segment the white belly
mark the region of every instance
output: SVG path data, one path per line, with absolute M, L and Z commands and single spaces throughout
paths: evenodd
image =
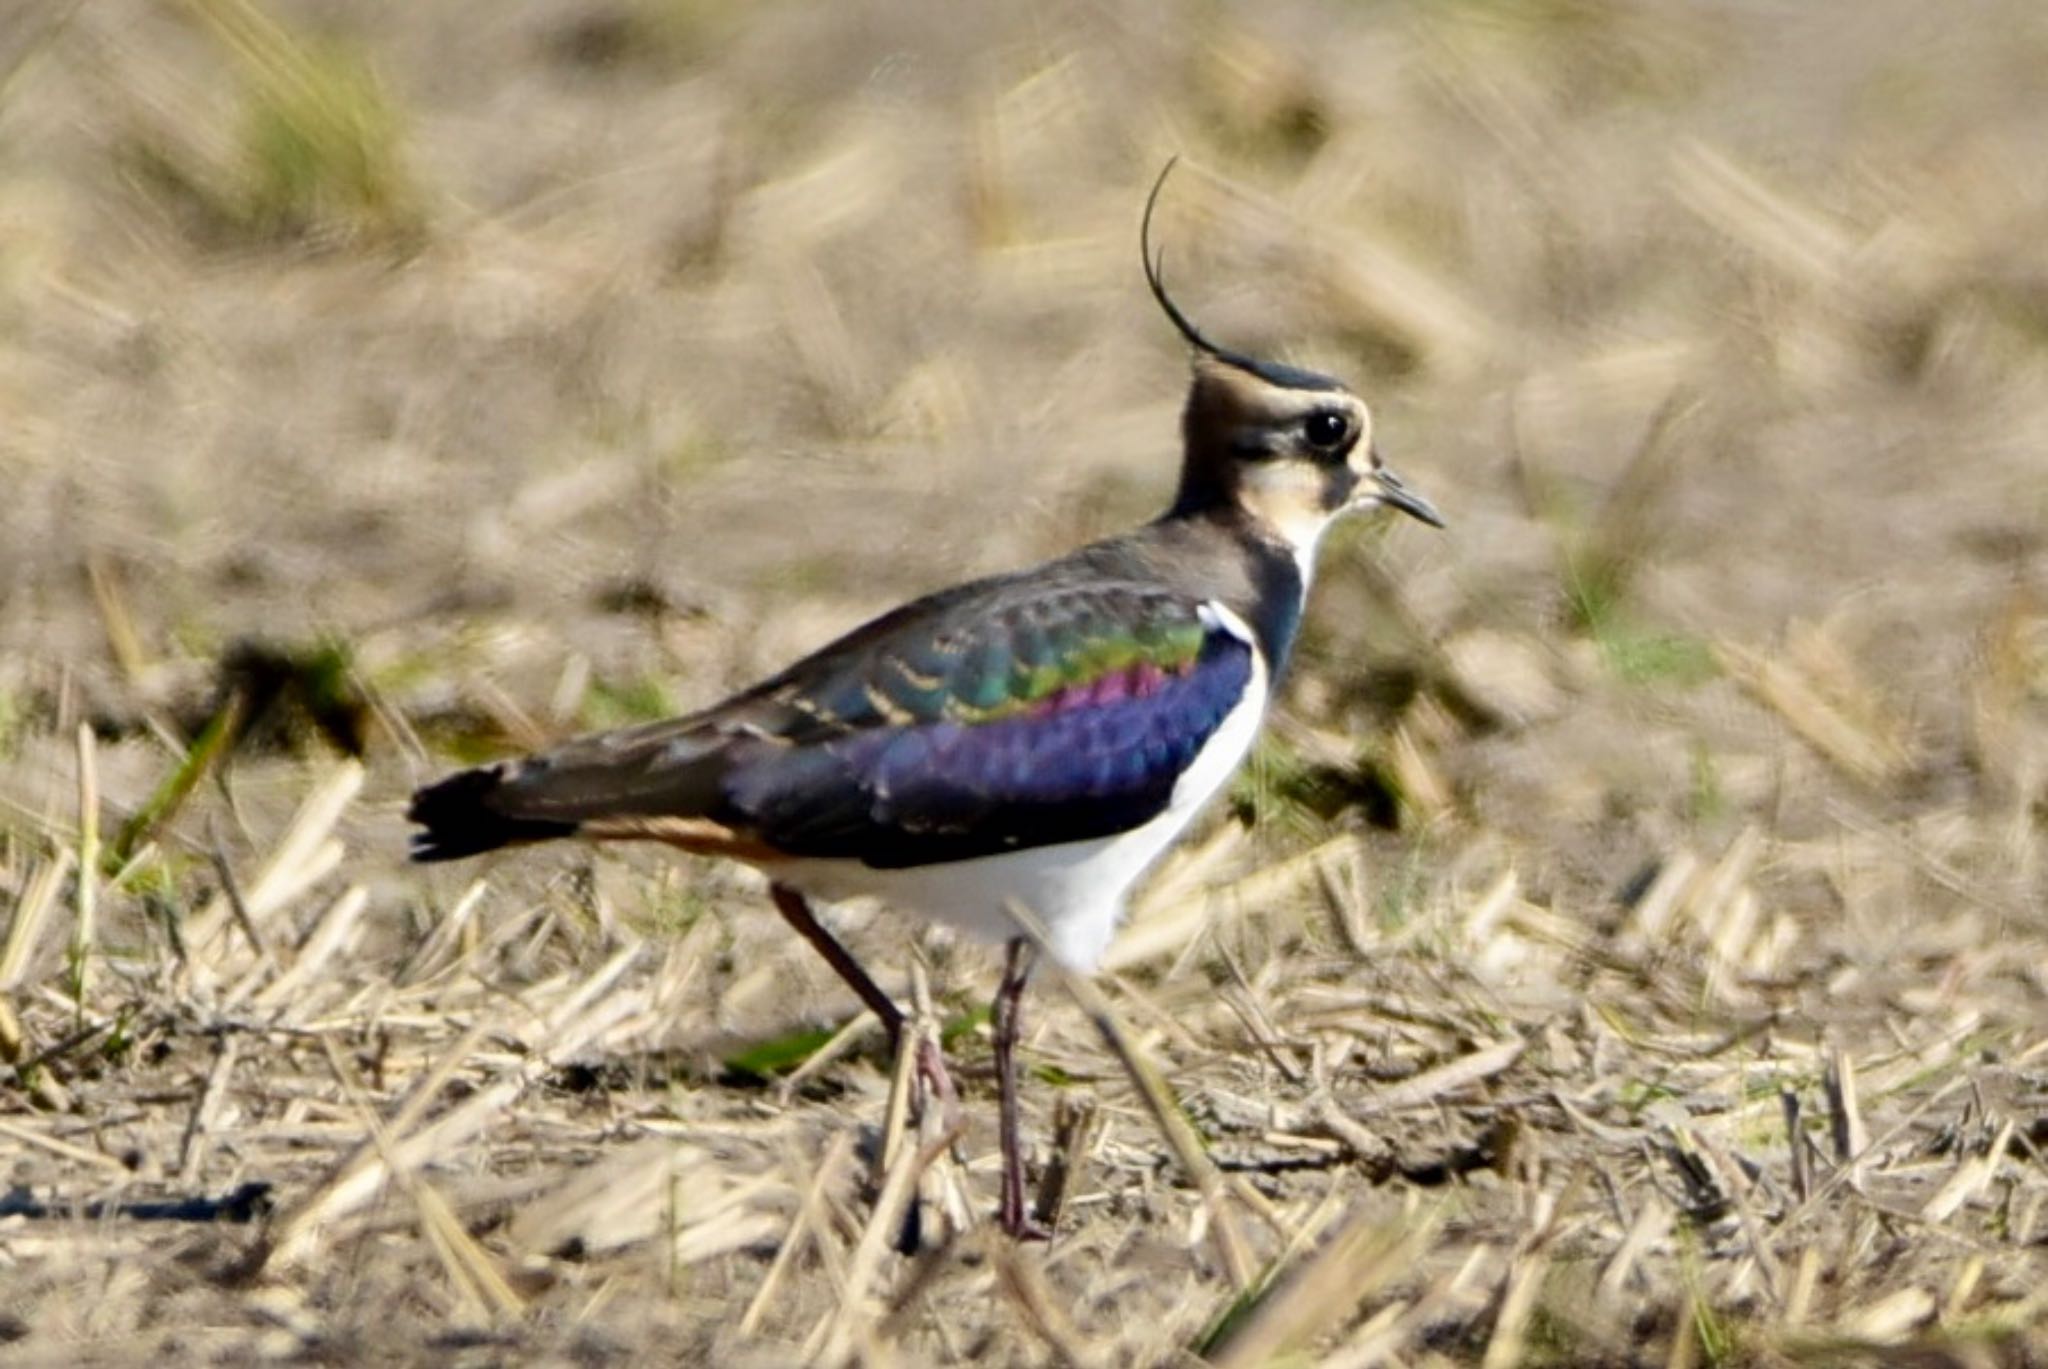
M 1244 693 L 1178 780 L 1167 808 L 1141 826 L 1118 835 L 907 869 L 875 869 L 853 861 L 801 860 L 773 866 L 772 877 L 826 902 L 871 895 L 897 910 L 947 925 L 984 940 L 1005 941 L 1019 934 L 1006 909 L 1014 902 L 1031 909 L 1048 929 L 1052 954 L 1069 969 L 1091 973 L 1099 964 L 1120 921 L 1129 890 L 1225 784 L 1247 754 L 1262 721 L 1269 690 L 1266 668 L 1254 647 L 1252 676 Z M 1230 610 L 1213 604 L 1208 609 L 1229 632 L 1251 642 L 1250 629 Z

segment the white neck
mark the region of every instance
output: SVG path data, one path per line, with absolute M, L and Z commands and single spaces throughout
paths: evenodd
M 1320 543 L 1338 515 L 1324 514 L 1280 520 L 1273 520 L 1270 524 L 1291 549 L 1301 578 L 1303 594 L 1306 594 L 1313 579 Z

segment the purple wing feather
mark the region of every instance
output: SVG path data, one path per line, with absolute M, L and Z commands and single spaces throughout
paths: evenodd
M 821 744 L 759 757 L 728 776 L 724 820 L 753 830 L 777 848 L 794 855 L 858 858 L 876 867 L 914 866 L 1108 835 L 1142 824 L 1169 806 L 1176 782 L 1249 687 L 1254 669 L 1250 644 L 1220 628 L 1209 630 L 1194 660 L 1175 670 L 1139 665 L 1054 692 L 1028 710 L 974 724 L 950 720 L 857 732 Z
M 741 695 L 692 717 L 579 739 L 536 757 L 461 773 L 417 794 L 410 815 L 426 829 L 414 839 L 416 859 L 450 859 L 514 842 L 574 834 L 585 823 L 635 817 L 704 818 L 729 828 L 737 837 L 792 856 L 847 857 L 886 867 L 914 866 L 1111 834 L 1140 824 L 1167 807 L 1179 777 L 1239 701 L 1254 675 L 1253 648 L 1190 599 L 1155 584 L 1103 581 L 1079 561 L 1074 580 L 1006 577 L 955 588 L 877 619 Z

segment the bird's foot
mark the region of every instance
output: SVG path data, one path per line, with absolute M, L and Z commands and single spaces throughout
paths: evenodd
M 1054 1234 L 1051 1228 L 1038 1221 L 1028 1210 L 1022 1196 L 1022 1181 L 1020 1175 L 1014 1189 L 1006 1175 L 1003 1197 L 998 1212 L 999 1226 L 1006 1235 L 1020 1242 L 1049 1242 Z

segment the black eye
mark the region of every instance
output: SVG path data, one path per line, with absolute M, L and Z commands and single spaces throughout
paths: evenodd
M 1320 410 L 1309 415 L 1305 421 L 1304 432 L 1308 442 L 1319 448 L 1333 448 L 1342 443 L 1351 433 L 1350 421 L 1345 414 L 1334 410 Z

